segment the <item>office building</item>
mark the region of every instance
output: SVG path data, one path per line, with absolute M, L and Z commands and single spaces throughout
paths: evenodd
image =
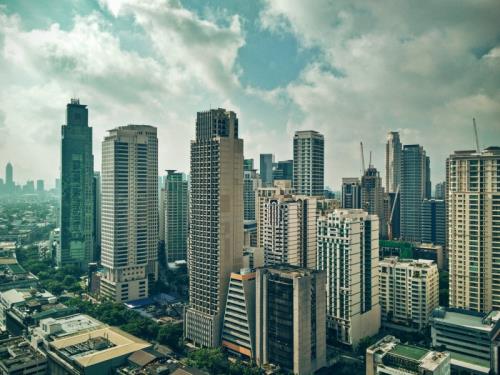
M 305 269 L 288 265 L 260 268 L 256 272 L 256 351 L 255 360 L 259 366 L 266 364 L 278 365 L 283 369 L 294 374 L 312 374 L 317 370 L 326 366 L 326 323 L 325 288 L 326 276 L 324 272 Z
M 191 220 L 188 256 L 189 284 L 189 304 L 185 316 L 185 337 L 197 345 L 208 347 L 216 347 L 220 345 L 224 309 L 231 272 L 239 272 L 242 262 L 243 239 L 243 140 L 238 138 L 238 119 L 234 112 L 219 108 L 203 112 L 198 112 L 196 124 L 196 138 L 191 144 Z
M 433 347 L 451 353 L 451 365 L 453 373 L 470 374 L 491 374 L 498 375 L 500 371 L 500 311 L 496 310 L 486 313 L 481 313 L 474 311 L 440 307 L 433 312 L 431 319 L 431 335 Z
M 231 273 L 226 303 L 222 333 L 222 346 L 234 355 L 242 357 L 246 359 L 253 359 L 255 356 L 255 273 L 248 269 L 243 269 L 238 273 Z
M 101 264 L 105 268 L 100 282 L 101 294 L 107 298 L 117 302 L 123 302 L 148 297 L 149 282 L 157 280 L 158 266 L 157 256 L 158 246 L 158 153 L 157 128 L 146 125 L 127 125 L 110 130 L 102 144 L 102 221 Z
M 243 168 L 244 171 L 251 171 L 255 169 L 254 164 L 254 159 L 244 159 L 244 163 Z
M 393 324 L 405 326 L 413 330 L 420 331 L 424 330 L 428 325 L 432 311 L 439 306 L 439 278 L 437 265 L 431 260 L 405 260 L 394 257 L 390 257 L 384 259 L 379 262 L 379 280 L 380 302 L 382 318 L 383 324 L 389 325 Z
M 293 180 L 293 160 L 285 160 L 283 161 L 278 161 L 275 165 L 273 171 L 273 180 Z
M 445 182 L 440 182 L 435 185 L 435 193 L 434 198 L 440 200 L 445 200 L 446 192 L 446 186 Z
M 398 132 L 389 132 L 387 136 L 386 151 L 386 177 L 385 186 L 388 193 L 395 193 L 397 189 L 401 184 L 401 175 L 402 153 L 402 146 Z
M 361 201 L 361 183 L 359 178 L 342 178 L 342 194 L 341 207 L 347 209 L 357 209 L 362 208 Z
M 36 192 L 40 194 L 45 192 L 44 181 L 45 180 L 38 179 L 36 182 Z
M 92 128 L 88 126 L 88 110 L 86 105 L 81 105 L 78 99 L 72 99 L 66 110 L 66 125 L 62 125 L 61 160 L 61 245 L 56 256 L 57 266 L 63 266 L 69 264 L 74 264 L 85 270 L 89 263 L 93 261 L 95 243 L 94 238 L 94 201 L 93 196 L 94 180 L 92 145 Z
M 296 131 L 293 141 L 293 186 L 296 194 L 300 195 L 315 196 L 323 196 L 324 192 L 324 136 L 316 131 Z
M 446 243 L 446 218 L 445 201 L 436 199 L 423 199 L 421 207 L 421 242 L 436 244 L 445 247 Z
M 384 208 L 384 189 L 382 186 L 382 181 L 376 168 L 370 165 L 361 178 L 361 208 L 372 215 L 377 215 L 379 222 L 379 226 L 380 236 L 385 238 L 386 234 L 386 226 Z
M 181 260 L 187 260 L 188 233 L 189 219 L 189 192 L 187 176 L 184 174 L 173 170 L 169 170 L 165 182 L 165 211 L 164 216 L 165 230 L 165 250 L 167 263 L 171 263 Z
M 24 194 L 34 194 L 35 192 L 35 185 L 33 180 L 28 180 L 24 186 L 23 186 L 22 190 Z
M 22 374 L 37 375 L 43 375 L 47 374 L 47 359 L 45 354 L 41 351 L 32 347 L 29 342 L 24 337 L 19 336 L 1 340 L 0 341 L 0 373 L 3 375 L 18 375 Z
M 412 241 L 416 242 L 420 241 L 421 235 L 421 207 L 422 201 L 426 198 L 430 198 L 427 194 L 427 159 L 426 154 L 422 146 L 416 145 L 407 145 L 403 146 L 402 161 L 401 187 L 400 192 L 400 216 L 401 222 L 400 224 L 401 238 L 406 241 Z
M 401 344 L 399 340 L 393 336 L 387 336 L 368 348 L 366 352 L 366 375 L 375 375 L 379 374 L 394 375 L 411 375 L 415 374 L 424 375 L 446 375 L 450 374 L 450 354 L 445 352 L 438 352 L 411 345 Z
M 347 210 L 337 210 L 319 218 L 317 225 L 317 268 L 326 271 L 327 275 L 326 291 L 327 295 L 327 321 L 330 335 L 342 344 L 356 347 L 361 339 L 378 333 L 380 325 L 379 284 L 379 221 L 375 215 L 371 215 L 360 209 Z
M 262 188 L 257 189 L 256 198 L 256 203 L 255 207 L 256 213 L 257 239 L 257 246 L 263 248 L 264 244 L 264 212 L 265 214 L 264 206 L 268 200 L 275 196 L 286 195 L 292 194 L 293 190 L 291 185 L 291 181 L 287 180 L 278 180 L 274 182 L 274 187 Z
M 15 189 L 15 184 L 13 178 L 13 167 L 10 161 L 6 164 L 5 173 L 5 193 L 8 194 L 14 193 Z
M 262 186 L 265 187 L 269 187 L 273 186 L 273 173 L 274 155 L 272 154 L 260 154 L 260 177 L 262 181 Z
M 261 182 L 260 178 L 255 169 L 251 170 L 244 170 L 244 194 L 243 198 L 244 204 L 244 220 L 249 220 L 254 221 L 256 213 L 255 212 L 256 195 L 257 189 L 261 188 Z
M 95 232 L 94 237 L 95 242 L 94 249 L 94 254 L 93 259 L 96 261 L 100 261 L 101 247 L 101 176 L 100 172 L 94 172 L 93 199 L 94 197 L 94 211 L 93 215 L 94 219 L 94 228 Z
M 435 244 L 429 243 L 412 243 L 413 248 L 413 252 L 412 259 L 421 259 L 430 260 L 434 262 L 437 266 L 439 271 L 447 270 L 447 264 L 446 255 L 443 246 Z
M 500 238 L 499 234 L 500 228 L 500 147 L 489 147 L 481 152 L 469 151 L 457 151 L 448 158 L 446 170 L 447 176 L 446 182 L 447 192 L 446 208 L 447 212 L 447 241 L 446 245 L 449 261 L 450 287 L 450 306 L 484 312 L 488 312 L 493 309 L 500 310 Z

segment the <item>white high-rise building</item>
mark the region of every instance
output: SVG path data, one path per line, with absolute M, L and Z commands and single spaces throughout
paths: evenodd
M 451 307 L 461 308 L 484 312 L 488 312 L 493 309 L 500 311 L 500 147 L 489 147 L 479 153 L 475 151 L 457 151 L 448 158 L 446 186 L 447 245 L 450 281 L 449 286 L 449 301 Z
M 220 108 L 197 113 L 196 130 L 196 138 L 191 144 L 191 164 L 190 235 L 188 253 L 189 287 L 189 304 L 185 316 L 185 337 L 197 345 L 208 347 L 220 346 L 221 338 L 222 322 L 231 272 L 238 272 L 242 266 L 243 240 L 243 141 L 238 138 L 238 120 L 235 113 Z
M 318 196 L 324 196 L 324 136 L 318 132 L 314 131 L 296 131 L 293 141 L 293 187 L 297 195 Z
M 379 279 L 380 301 L 383 322 L 394 323 L 408 326 L 413 329 L 421 330 L 429 325 L 429 318 L 433 310 L 439 306 L 439 278 L 437 264 L 430 260 L 401 260 L 396 257 L 389 257 L 380 261 L 379 266 Z
M 130 301 L 148 296 L 148 281 L 156 281 L 158 272 L 157 252 L 158 244 L 158 159 L 157 152 L 158 146 L 157 131 L 155 127 L 144 125 L 127 125 L 110 130 L 102 145 L 102 238 L 101 243 L 102 251 L 101 260 L 104 270 L 100 285 L 101 294 L 117 302 Z
M 340 209 L 318 218 L 317 231 L 317 268 L 327 272 L 327 321 L 329 329 L 339 342 L 349 345 L 356 346 L 363 337 L 376 335 L 379 331 L 381 315 L 379 301 L 379 273 L 378 269 L 379 257 L 379 222 L 376 215 L 371 215 L 360 209 Z
M 386 183 L 385 188 L 388 193 L 393 193 L 397 191 L 397 186 L 401 184 L 401 173 L 402 151 L 402 145 L 400 141 L 399 134 L 398 132 L 389 132 L 387 136 L 386 151 Z
M 285 263 L 302 267 L 314 269 L 316 265 L 316 237 L 317 199 L 312 197 L 284 195 L 281 195 L 268 199 L 264 205 L 263 214 L 263 246 L 264 250 L 265 264 L 269 266 Z

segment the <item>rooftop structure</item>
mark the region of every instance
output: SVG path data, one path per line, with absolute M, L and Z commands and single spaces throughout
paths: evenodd
M 44 354 L 30 346 L 29 342 L 22 337 L 15 337 L 0 341 L 0 374 L 22 374 L 39 375 L 46 374 L 47 366 L 47 360 Z

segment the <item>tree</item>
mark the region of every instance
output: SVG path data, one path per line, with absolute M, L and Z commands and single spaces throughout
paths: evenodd
M 227 374 L 229 371 L 229 365 L 227 359 L 223 353 L 220 348 L 203 348 L 192 352 L 188 356 L 188 364 L 192 366 L 200 368 L 206 370 L 211 374 Z
M 166 345 L 170 347 L 175 351 L 181 350 L 182 345 L 181 341 L 183 333 L 183 329 L 181 324 L 173 324 L 167 323 L 159 327 L 158 332 L 156 339 L 160 344 Z

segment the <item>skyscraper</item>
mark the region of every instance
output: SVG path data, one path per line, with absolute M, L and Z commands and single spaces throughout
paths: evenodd
M 296 131 L 293 142 L 293 177 L 293 186 L 297 195 L 318 196 L 323 196 L 324 192 L 324 136 L 316 131 Z
M 255 169 L 246 170 L 244 172 L 244 198 L 243 196 L 244 204 L 244 220 L 255 220 L 255 211 L 256 195 L 257 189 L 261 188 L 261 182 L 260 178 Z
M 423 199 L 427 198 L 428 186 L 428 180 L 427 175 L 428 169 L 428 159 L 422 146 L 418 145 L 406 145 L 403 147 L 402 162 L 401 189 L 400 190 L 401 197 L 400 204 L 400 213 L 401 223 L 400 227 L 402 240 L 420 242 L 421 232 L 421 206 Z
M 278 266 L 258 268 L 256 274 L 256 344 L 255 357 L 257 364 L 261 366 L 270 363 L 278 365 L 287 372 L 300 375 L 313 374 L 317 370 L 326 366 L 325 282 L 326 276 L 324 272 L 283 264 Z
M 293 180 L 293 160 L 285 160 L 283 161 L 278 161 L 275 165 L 273 171 L 273 180 Z
M 6 166 L 5 175 L 5 187 L 6 193 L 13 193 L 14 191 L 13 169 L 12 165 L 9 161 Z
M 425 199 L 422 201 L 421 212 L 421 242 L 428 243 L 437 244 L 445 247 L 446 243 L 446 219 L 445 204 L 444 200 L 432 199 Z
M 332 212 L 319 218 L 317 225 L 317 249 L 318 269 L 326 271 L 327 277 L 326 289 L 327 295 L 327 321 L 329 329 L 334 338 L 341 343 L 355 347 L 363 337 L 376 335 L 380 327 L 379 282 L 378 262 L 379 258 L 379 221 L 375 215 L 371 215 L 360 209 L 347 210 L 343 209 Z
M 342 208 L 349 209 L 357 209 L 361 208 L 361 184 L 359 178 L 342 178 L 342 200 L 341 202 Z
M 450 277 L 449 290 L 450 307 L 463 308 L 483 312 L 488 312 L 493 309 L 500 310 L 500 152 L 500 147 L 489 147 L 479 153 L 475 151 L 457 151 L 447 159 L 446 170 L 447 247 L 449 260 L 449 273 Z
M 388 193 L 393 193 L 397 191 L 397 186 L 401 184 L 401 177 L 402 147 L 399 136 L 399 132 L 389 132 L 387 136 L 386 151 L 386 182 L 385 186 Z
M 262 186 L 265 187 L 271 187 L 273 184 L 273 173 L 274 155 L 272 154 L 260 154 L 260 175 L 262 182 Z
M 105 270 L 100 284 L 101 294 L 107 298 L 117 302 L 130 301 L 148 296 L 149 282 L 156 279 L 158 270 L 157 258 L 158 238 L 158 178 L 157 131 L 155 127 L 146 125 L 127 125 L 110 130 L 102 144 L 102 247 L 101 263 Z
M 62 125 L 61 162 L 61 242 L 55 258 L 59 267 L 69 264 L 75 264 L 85 270 L 89 263 L 93 261 L 94 249 L 94 220 L 93 177 L 92 128 L 88 126 L 88 110 L 86 105 L 81 105 L 78 99 L 71 99 L 66 111 L 66 125 Z
M 171 263 L 180 260 L 187 260 L 188 227 L 189 225 L 189 193 L 187 175 L 173 170 L 169 170 L 165 182 L 165 250 L 167 263 Z
M 444 200 L 445 198 L 446 189 L 445 186 L 446 186 L 445 182 L 440 182 L 435 185 L 435 198 L 438 199 Z
M 36 181 L 36 189 L 37 193 L 43 193 L 45 190 L 44 184 L 44 180 L 39 179 L 39 180 Z
M 243 236 L 243 141 L 238 138 L 238 120 L 235 113 L 221 108 L 197 113 L 196 128 L 196 138 L 191 144 L 191 214 L 190 237 L 188 253 L 189 287 L 190 300 L 185 316 L 185 337 L 198 345 L 213 347 L 220 345 L 220 337 L 226 297 L 231 272 L 238 272 L 242 266 Z
M 382 186 L 382 181 L 376 168 L 370 165 L 361 178 L 361 208 L 370 214 L 379 216 L 379 228 L 381 237 L 385 237 L 386 231 L 386 226 L 384 208 L 384 189 Z
M 101 200 L 101 174 L 97 170 L 94 174 L 94 185 L 93 189 L 94 205 L 94 227 L 95 233 L 94 238 L 95 242 L 94 249 L 94 260 L 99 262 L 101 253 L 101 207 L 102 209 Z

